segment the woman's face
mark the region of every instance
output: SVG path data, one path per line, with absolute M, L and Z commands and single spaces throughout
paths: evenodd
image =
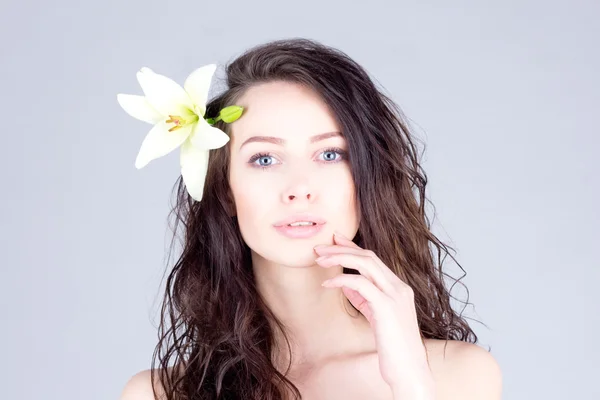
M 253 252 L 253 258 L 259 257 L 271 262 L 292 266 L 303 266 L 313 264 L 316 256 L 312 248 L 318 244 L 332 244 L 332 236 L 335 229 L 352 239 L 358 228 L 358 214 L 354 191 L 354 185 L 347 156 L 348 149 L 344 136 L 332 134 L 318 140 L 313 136 L 341 131 L 327 107 L 317 95 L 308 89 L 296 84 L 283 82 L 272 82 L 253 86 L 235 103 L 244 107 L 244 113 L 232 126 L 231 140 L 229 144 L 231 157 L 229 180 L 242 237 Z M 327 221 L 316 235 L 306 238 L 291 238 L 280 233 L 274 226 L 278 221 L 298 213 L 311 213 Z M 258 136 L 277 138 L 270 141 L 257 139 Z

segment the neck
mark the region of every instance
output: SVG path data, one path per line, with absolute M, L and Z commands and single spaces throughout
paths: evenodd
M 342 273 L 342 267 L 323 268 L 314 263 L 303 267 L 275 264 L 253 254 L 253 268 L 258 290 L 268 307 L 285 327 L 292 354 L 292 365 L 316 365 L 327 360 L 369 351 L 373 344 L 372 337 L 369 324 L 361 313 L 353 308 L 344 295 L 340 288 L 325 288 L 320 285 L 325 280 Z M 289 364 L 289 348 L 279 329 L 275 328 L 276 346 L 274 357 L 277 363 Z

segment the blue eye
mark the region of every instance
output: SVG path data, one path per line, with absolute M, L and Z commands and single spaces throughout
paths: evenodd
M 268 169 L 273 163 L 261 164 L 257 164 L 254 162 L 261 160 L 267 160 L 273 157 L 273 154 L 266 152 L 268 153 L 258 153 L 252 156 L 248 163 L 252 165 L 252 167 L 264 169 Z M 335 156 L 331 157 L 325 157 L 325 163 L 331 164 L 332 163 L 336 163 L 344 160 L 346 156 L 346 152 L 340 148 L 328 148 L 319 154 L 333 153 L 337 153 L 340 157 L 335 158 Z
M 262 160 L 267 159 L 272 157 L 273 156 L 269 153 L 258 153 L 249 160 L 249 163 L 254 163 L 258 160 Z M 254 164 L 253 166 L 260 167 L 264 168 L 270 166 L 268 165 L 258 163 L 260 164 L 258 165 Z
M 334 150 L 333 150 L 327 150 L 320 154 L 327 154 L 325 153 L 334 154 L 338 152 Z M 329 159 L 326 160 L 328 161 L 336 161 L 335 157 L 334 155 L 333 159 L 329 158 Z

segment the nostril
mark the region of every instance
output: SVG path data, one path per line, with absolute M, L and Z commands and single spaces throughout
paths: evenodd
M 293 195 L 290 195 L 287 197 L 291 200 L 292 200 L 297 196 Z M 307 193 L 307 198 L 310 199 L 310 196 L 312 195 L 308 194 Z

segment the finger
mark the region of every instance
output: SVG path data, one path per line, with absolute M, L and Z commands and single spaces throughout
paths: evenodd
M 372 282 L 383 292 L 391 296 L 393 295 L 394 289 L 392 284 L 384 275 L 382 270 L 375 263 L 372 257 L 361 255 L 345 253 L 337 253 L 318 258 L 316 260 L 321 266 L 328 267 L 336 265 L 340 265 L 347 268 L 358 270 L 360 274 L 366 277 Z
M 359 248 L 348 247 L 348 246 L 338 244 L 336 245 L 325 245 L 315 246 L 314 250 L 320 255 L 326 255 L 340 253 L 344 253 L 355 254 L 359 255 L 368 256 L 366 250 Z
M 334 230 L 334 241 L 339 243 L 350 247 L 355 248 L 361 249 L 361 247 L 359 246 L 350 239 L 342 234 L 342 233 L 336 230 L 335 232 Z
M 341 244 L 345 246 L 349 246 L 348 249 L 358 249 L 362 250 L 363 254 L 369 255 L 375 260 L 377 264 L 381 269 L 388 280 L 395 282 L 399 281 L 405 284 L 387 265 L 380 260 L 378 256 L 371 251 L 363 249 L 359 246 L 336 230 L 334 233 L 334 241 Z M 330 246 L 323 248 L 324 251 L 335 246 Z M 340 251 L 344 251 L 342 248 Z
M 321 256 L 326 256 L 336 254 L 353 254 L 368 257 L 375 261 L 377 267 L 382 270 L 382 272 L 386 279 L 396 284 L 404 283 L 371 251 L 360 248 L 350 247 L 342 245 L 322 245 L 319 247 L 315 246 L 314 250 Z
M 341 250 L 339 251 L 356 253 L 357 250 L 359 250 L 358 254 L 372 257 L 380 267 L 395 276 L 391 270 L 384 264 L 374 252 L 362 248 L 346 237 L 342 235 L 339 231 L 334 231 L 334 241 L 338 242 L 338 243 L 343 245 L 341 248 L 334 245 L 326 247 L 325 249 L 335 248 L 337 251 L 338 247 Z M 346 247 L 346 249 L 343 248 Z M 386 271 L 383 272 L 386 273 Z
M 328 280 L 323 283 L 323 286 L 328 287 L 339 287 L 343 286 L 356 291 L 367 301 L 373 314 L 381 313 L 383 309 L 387 306 L 386 304 L 390 301 L 383 292 L 376 288 L 374 284 L 365 277 L 360 275 L 356 275 L 342 274 Z
M 334 232 L 334 242 L 349 246 L 348 249 L 352 248 L 355 249 L 361 249 L 365 254 L 373 259 L 382 272 L 387 281 L 391 284 L 393 288 L 399 288 L 396 290 L 393 289 L 389 292 L 390 296 L 395 296 L 399 292 L 412 292 L 413 290 L 408 284 L 398 277 L 396 273 L 391 270 L 373 251 L 363 249 L 336 229 Z

